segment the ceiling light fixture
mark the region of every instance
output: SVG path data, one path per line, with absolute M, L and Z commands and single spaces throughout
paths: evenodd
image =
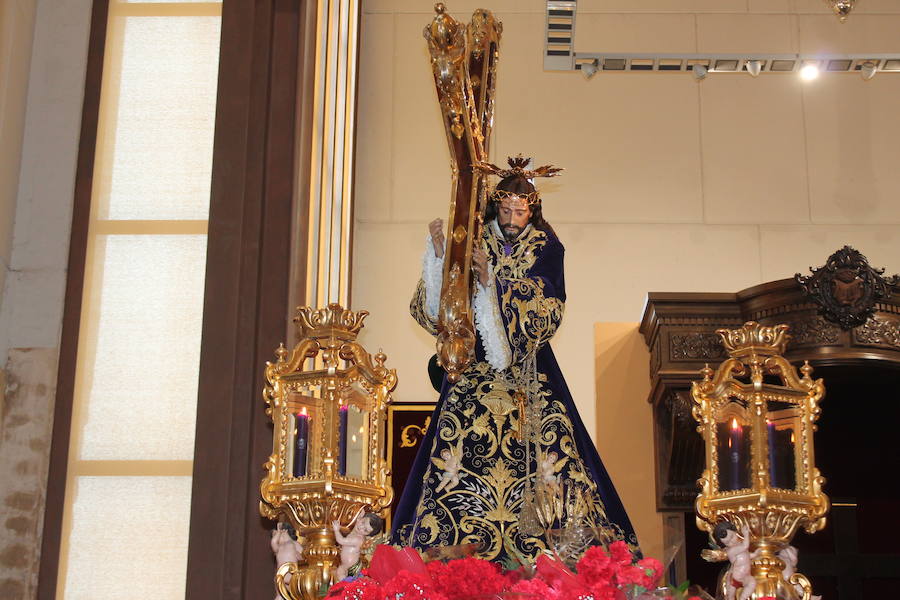
M 869 80 L 873 78 L 877 72 L 877 68 L 876 64 L 870 61 L 867 61 L 860 66 L 860 73 L 863 80 Z
M 701 81 L 707 77 L 708 71 L 708 67 L 701 65 L 693 65 L 691 69 L 692 73 L 694 77 L 697 81 Z
M 820 74 L 818 66 L 814 64 L 807 64 L 800 69 L 800 75 L 803 80 L 810 81 L 816 79 Z
M 762 68 L 762 64 L 760 60 L 754 60 L 748 60 L 745 65 L 746 69 L 751 76 L 756 77 L 760 74 Z
M 585 63 L 581 63 L 581 70 L 586 79 L 590 79 L 598 72 L 599 68 L 599 59 L 594 58 L 592 61 Z

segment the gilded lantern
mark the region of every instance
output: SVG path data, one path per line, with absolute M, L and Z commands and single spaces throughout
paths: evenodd
M 368 312 L 347 310 L 334 303 L 323 309 L 299 308 L 295 318 L 300 340 L 290 352 L 282 345 L 276 352 L 277 361 L 266 365 L 266 385 L 263 394 L 273 425 L 273 451 L 265 466 L 267 473 L 260 485 L 260 513 L 268 518 L 290 522 L 304 546 L 303 559 L 299 564 L 289 563 L 279 569 L 276 581 L 285 598 L 315 598 L 322 587 L 330 584 L 339 553 L 331 528 L 332 520 L 338 520 L 342 526 L 349 526 L 362 509 L 383 513 L 393 498 L 384 451 L 386 408 L 397 382 L 396 371 L 385 367 L 386 356 L 381 352 L 371 355 L 356 341 Z M 283 581 L 286 574 L 291 574 L 289 586 Z
M 812 380 L 812 368 L 806 362 L 799 371 L 782 356 L 789 338 L 787 325 L 765 326 L 749 321 L 741 329 L 717 331 L 730 357 L 714 371 L 707 366 L 702 372 L 703 380 L 692 384 L 693 413 L 705 442 L 705 469 L 699 483 L 702 489 L 696 501 L 697 527 L 712 533 L 719 522 L 728 521 L 738 532 L 749 531 L 752 575 L 756 582 L 750 598 L 757 599 L 769 596 L 784 600 L 807 599 L 811 593 L 808 579 L 796 572 L 785 581 L 783 573 L 793 571 L 793 565 L 786 565 L 783 559 L 798 526 L 811 533 L 823 528 L 829 503 L 822 489 L 824 480 L 815 465 L 813 437 L 825 390 L 822 380 Z M 706 555 L 722 561 L 724 554 L 713 552 Z

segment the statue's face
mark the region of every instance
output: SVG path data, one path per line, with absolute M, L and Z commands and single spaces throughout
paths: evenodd
M 730 546 L 738 542 L 738 535 L 736 531 L 732 530 L 728 530 L 726 534 L 722 540 L 725 546 Z
M 359 533 L 364 536 L 368 536 L 372 531 L 372 526 L 370 522 L 369 518 L 362 518 L 362 517 L 358 519 L 354 529 Z
M 520 235 L 528 223 L 531 216 L 531 210 L 524 201 L 517 203 L 502 202 L 498 208 L 498 224 L 505 237 L 511 241 Z

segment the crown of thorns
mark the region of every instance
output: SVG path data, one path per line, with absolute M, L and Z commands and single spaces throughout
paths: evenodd
M 563 169 L 548 165 L 544 165 L 532 170 L 527 169 L 528 165 L 532 162 L 532 158 L 524 157 L 520 154 L 515 157 L 508 157 L 509 168 L 505 169 L 493 164 L 484 162 L 473 164 L 474 169 L 487 174 L 495 175 L 502 180 L 514 176 L 530 180 L 539 177 L 557 177 Z M 500 190 L 495 188 L 491 196 L 491 201 L 501 201 L 505 198 L 524 198 L 529 205 L 539 203 L 541 195 L 536 191 L 525 194 L 517 193 Z

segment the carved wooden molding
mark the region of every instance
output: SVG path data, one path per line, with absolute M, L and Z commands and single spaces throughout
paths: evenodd
M 867 258 L 858 251 L 849 246 L 845 246 L 830 256 L 822 267 L 810 268 L 811 275 L 803 276 L 798 272 L 794 277 L 809 297 L 819 308 L 819 314 L 829 321 L 838 324 L 844 331 L 862 325 L 874 315 L 876 308 L 876 303 L 888 297 L 892 289 L 900 285 L 900 274 L 887 278 L 883 277 L 884 268 L 876 269 L 870 266 Z
M 853 333 L 854 341 L 861 344 L 884 346 L 900 350 L 900 322 L 874 317 L 861 326 L 856 328 Z
M 714 333 L 691 332 L 682 334 L 672 334 L 670 338 L 670 359 L 674 361 L 681 360 L 713 360 L 724 359 L 726 355 L 719 336 Z

